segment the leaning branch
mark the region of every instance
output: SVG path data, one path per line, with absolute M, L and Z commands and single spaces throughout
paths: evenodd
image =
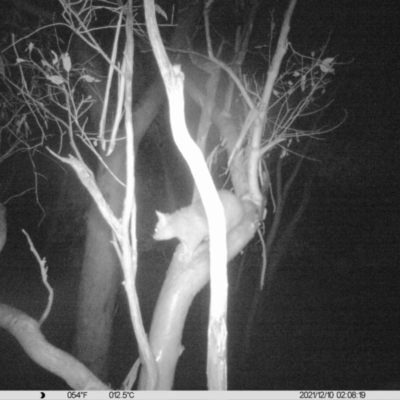
M 63 379 L 70 387 L 76 390 L 105 390 L 109 391 L 110 387 L 101 382 L 90 370 L 69 354 L 55 347 L 48 342 L 41 332 L 39 323 L 21 311 L 6 305 L 0 303 L 0 326 L 10 332 L 18 341 L 29 357 L 35 362 L 42 367 Z

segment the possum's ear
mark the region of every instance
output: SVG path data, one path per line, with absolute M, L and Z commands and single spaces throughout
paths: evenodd
M 154 232 L 153 239 L 158 240 L 166 240 L 171 238 L 168 234 L 168 214 L 166 214 L 156 211 L 156 214 L 158 218 L 158 221 L 155 228 Z
M 165 214 L 156 210 L 157 211 L 155 211 L 158 218 L 158 222 L 156 228 L 156 229 L 165 226 L 167 223 L 167 218 L 168 214 Z

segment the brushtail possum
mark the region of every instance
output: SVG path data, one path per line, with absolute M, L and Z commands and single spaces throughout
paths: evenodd
M 185 254 L 191 256 L 199 244 L 208 237 L 208 224 L 207 219 L 202 201 L 200 199 L 186 207 L 180 209 L 171 214 L 166 214 L 156 211 L 158 220 L 153 238 L 156 240 L 168 240 L 175 237 L 179 239 L 181 243 L 185 246 Z M 225 213 L 227 233 L 239 224 L 243 218 L 244 212 L 243 207 L 239 199 L 232 193 L 225 190 L 218 191 Z

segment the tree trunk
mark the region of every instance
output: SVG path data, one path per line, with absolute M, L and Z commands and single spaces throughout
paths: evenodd
M 96 204 L 92 203 L 87 216 L 87 228 L 84 259 L 82 269 L 82 275 L 79 288 L 77 326 L 73 352 L 94 373 L 103 381 L 107 381 L 108 372 L 107 368 L 108 354 L 112 332 L 112 318 L 115 307 L 116 297 L 121 279 L 120 268 L 116 254 L 111 242 L 112 238 L 110 229 L 105 222 L 99 212 Z M 135 139 L 135 152 L 149 126 L 156 116 L 165 100 L 164 88 L 161 80 L 157 80 L 147 91 L 136 106 L 133 114 Z M 103 165 L 99 164 L 97 175 L 97 182 L 99 187 L 114 213 L 119 217 L 121 212 L 124 192 L 121 185 L 115 180 Z M 178 24 L 171 42 L 172 47 L 181 48 L 186 45 L 186 38 L 190 36 L 190 31 L 195 28 L 197 19 L 202 9 L 202 5 L 198 3 L 188 7 L 178 17 Z M 124 145 L 116 146 L 114 151 L 108 158 L 104 158 L 107 164 L 118 176 L 123 178 L 125 165 L 125 158 Z

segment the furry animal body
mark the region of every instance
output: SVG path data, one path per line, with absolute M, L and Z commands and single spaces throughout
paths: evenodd
M 168 240 L 177 237 L 185 248 L 185 254 L 192 255 L 195 250 L 201 242 L 208 238 L 208 224 L 207 219 L 202 201 L 199 200 L 186 207 L 180 209 L 171 214 L 166 214 L 156 211 L 158 220 L 153 238 L 156 240 Z M 227 233 L 239 224 L 243 218 L 244 212 L 243 207 L 239 199 L 233 193 L 221 189 L 218 193 L 225 211 L 226 225 Z

